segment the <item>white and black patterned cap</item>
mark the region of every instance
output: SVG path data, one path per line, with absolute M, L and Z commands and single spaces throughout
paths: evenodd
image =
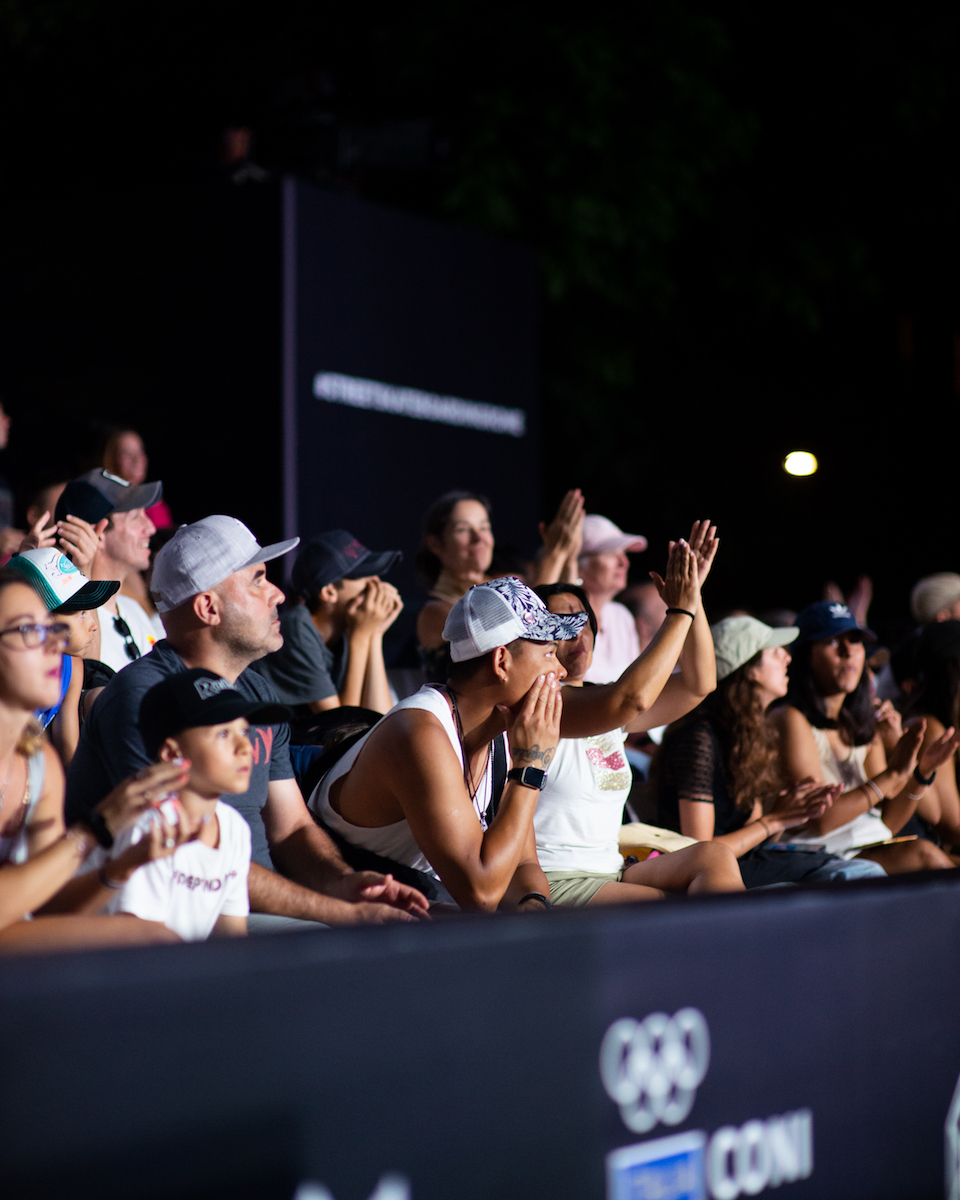
M 459 662 L 477 658 L 496 648 L 520 639 L 538 642 L 556 642 L 575 638 L 588 620 L 585 613 L 559 615 L 551 613 L 537 595 L 517 578 L 509 576 L 472 587 L 453 607 L 448 615 L 442 635 L 444 641 L 449 641 L 452 661 Z
M 222 515 L 215 515 L 179 527 L 172 539 L 157 552 L 150 587 L 159 613 L 169 612 L 192 597 L 215 586 L 237 571 L 256 564 L 274 559 L 290 551 L 300 543 L 298 537 L 262 548 L 249 529 L 237 519 Z

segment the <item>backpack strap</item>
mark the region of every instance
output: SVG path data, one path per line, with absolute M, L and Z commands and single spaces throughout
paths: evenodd
M 493 768 L 492 777 L 491 800 L 485 815 L 485 819 L 488 827 L 496 815 L 507 777 L 506 733 L 503 733 L 495 739 L 493 747 Z

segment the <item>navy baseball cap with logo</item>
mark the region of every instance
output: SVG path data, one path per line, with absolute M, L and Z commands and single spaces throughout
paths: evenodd
M 92 525 L 114 512 L 124 512 L 142 508 L 148 508 L 157 503 L 162 494 L 162 482 L 158 481 L 135 485 L 103 469 L 94 469 L 83 474 L 67 484 L 57 503 L 54 515 L 56 521 L 64 520 L 69 515 L 80 518 Z
M 273 725 L 290 720 L 290 710 L 279 703 L 266 703 L 246 698 L 221 677 L 203 668 L 194 668 L 172 675 L 150 689 L 143 698 L 139 718 L 139 728 L 148 754 L 154 758 L 167 737 L 174 737 L 186 729 L 225 724 L 243 716 L 252 724 Z
M 830 638 L 855 631 L 860 633 L 864 640 L 877 641 L 875 633 L 869 629 L 859 625 L 847 606 L 841 603 L 832 601 L 821 601 L 807 607 L 798 614 L 795 624 L 799 631 L 796 641 L 796 645 Z
M 325 586 L 338 580 L 384 575 L 402 558 L 402 552 L 398 550 L 377 552 L 367 549 L 347 530 L 334 530 L 309 537 L 302 546 L 291 573 L 291 581 L 296 592 L 306 599 L 315 595 Z

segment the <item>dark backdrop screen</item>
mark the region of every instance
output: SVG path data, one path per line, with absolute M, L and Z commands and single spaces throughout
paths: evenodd
M 406 595 L 419 591 L 413 564 L 422 514 L 432 500 L 452 487 L 478 491 L 492 499 L 497 542 L 532 550 L 537 542 L 540 472 L 537 402 L 537 282 L 534 255 L 513 244 L 386 209 L 290 180 L 285 184 L 285 521 L 288 533 L 303 537 L 332 528 L 347 528 L 372 550 L 402 548 L 405 560 L 389 576 Z

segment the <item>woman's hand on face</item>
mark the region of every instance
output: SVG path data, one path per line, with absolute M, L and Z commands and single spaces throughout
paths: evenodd
M 878 706 L 876 712 L 876 730 L 888 755 L 892 752 L 903 733 L 901 716 L 890 700 L 884 700 Z
M 190 762 L 179 758 L 170 763 L 156 763 L 129 777 L 115 788 L 96 806 L 96 810 L 103 816 L 111 833 L 116 836 L 149 808 L 156 805 L 174 793 L 189 780 Z
M 665 580 L 655 572 L 650 572 L 650 576 L 668 608 L 681 608 L 693 613 L 697 613 L 700 602 L 700 590 L 696 556 L 688 544 L 682 538 L 679 542 L 670 542 Z
M 691 531 L 689 542 L 691 548 L 696 558 L 699 584 L 702 587 L 710 571 L 719 546 L 719 539 L 716 535 L 716 526 L 710 524 L 708 520 L 694 521 Z
M 921 749 L 918 756 L 917 768 L 920 775 L 927 778 L 956 752 L 960 743 L 960 733 L 956 732 L 954 727 L 948 727 L 942 736 Z
M 888 769 L 904 774 L 910 774 L 916 765 L 918 755 L 926 728 L 926 720 L 922 718 L 918 720 L 910 722 L 888 757 Z
M 820 817 L 828 809 L 843 790 L 841 785 L 820 783 L 810 777 L 781 790 L 776 797 L 767 816 L 779 823 L 782 830 L 798 827 Z
M 546 771 L 554 756 L 559 739 L 562 708 L 561 688 L 557 676 L 552 672 L 538 677 L 525 697 L 519 714 L 515 716 L 507 706 L 498 705 L 497 710 L 504 719 L 514 768 L 529 766 Z
M 539 529 L 546 554 L 558 553 L 566 559 L 579 553 L 582 543 L 582 530 L 585 501 L 578 487 L 567 492 L 560 504 L 556 515 L 550 525 L 540 522 Z

